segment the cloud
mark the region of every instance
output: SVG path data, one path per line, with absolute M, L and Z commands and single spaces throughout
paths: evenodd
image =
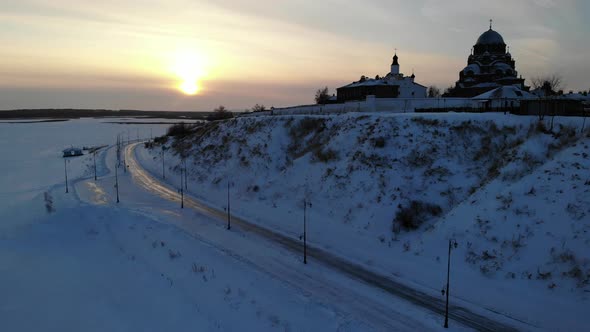
M 488 28 L 488 19 L 494 19 L 494 28 L 503 35 L 517 61 L 517 69 L 526 76 L 553 70 L 562 71 L 573 88 L 587 86 L 588 68 L 583 57 L 590 49 L 586 42 L 590 27 L 584 15 L 590 11 L 590 1 L 510 0 L 445 0 L 369 0 L 365 1 L 341 0 L 279 0 L 271 1 L 221 0 L 213 2 L 201 0 L 106 0 L 90 2 L 74 0 L 23 0 L 0 3 L 0 43 L 10 46 L 0 49 L 0 72 L 4 77 L 3 90 L 8 82 L 36 92 L 44 86 L 67 104 L 109 102 L 112 107 L 115 100 L 128 108 L 169 107 L 175 109 L 189 107 L 198 108 L 226 102 L 236 107 L 261 102 L 269 104 L 308 103 L 310 94 L 321 86 L 328 85 L 332 88 L 356 80 L 361 75 L 382 75 L 388 70 L 394 48 L 398 48 L 403 71 L 409 74 L 414 67 L 419 83 L 447 86 L 455 82 L 477 37 Z M 187 99 L 172 90 L 175 83 L 168 68 L 175 52 L 187 49 L 194 50 L 210 60 L 207 95 Z M 85 90 L 85 100 L 68 97 L 67 88 L 76 93 L 80 87 L 97 89 L 96 96 Z M 43 104 L 43 100 L 61 100 L 47 97 L 49 92 L 22 99 L 23 103 Z M 117 98 L 105 98 L 109 92 Z M 120 95 L 129 92 L 129 98 Z

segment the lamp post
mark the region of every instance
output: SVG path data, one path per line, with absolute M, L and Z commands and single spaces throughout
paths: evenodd
M 117 143 L 116 141 L 117 149 L 117 166 L 120 162 L 120 154 L 121 140 L 121 136 L 120 132 L 117 136 Z
M 115 185 L 116 191 L 116 202 L 119 203 L 119 193 L 118 176 L 118 170 L 119 164 L 117 164 L 115 168 L 116 181 Z
M 188 179 L 187 172 L 186 159 L 183 159 L 184 165 L 184 175 L 185 177 L 184 182 L 185 186 L 185 190 L 188 190 Z
M 231 221 L 230 204 L 230 186 L 231 182 L 229 181 L 228 180 L 227 187 L 227 230 L 230 230 L 231 226 Z
M 123 150 L 123 159 L 124 173 L 126 173 L 127 165 L 126 166 L 126 161 L 125 150 Z
M 312 205 L 311 203 L 304 199 L 304 205 L 303 224 L 303 233 L 304 253 L 304 264 L 307 264 L 307 256 L 306 237 L 306 227 L 307 220 L 306 215 L 306 210 L 308 206 L 311 207 Z
M 181 181 L 180 186 L 181 206 L 181 208 L 182 210 L 184 206 L 183 201 L 183 190 L 184 192 L 183 185 L 183 169 L 181 165 L 180 167 L 180 177 Z
M 67 167 L 67 161 L 64 157 L 64 162 L 65 178 L 65 182 L 66 186 L 65 193 L 68 193 L 69 192 L 68 185 Z
M 449 240 L 448 251 L 448 262 L 447 277 L 446 294 L 446 298 L 445 317 L 444 328 L 448 328 L 448 322 L 449 302 L 449 296 L 450 290 L 449 292 L 450 276 L 450 266 L 451 252 L 453 248 L 457 248 L 458 244 L 456 240 L 452 239 Z M 445 289 L 443 289 L 442 291 L 443 297 L 445 294 Z
M 96 151 L 93 152 L 94 169 L 94 179 L 96 182 L 97 178 L 97 174 L 96 159 Z
M 165 169 L 164 158 L 165 152 L 164 154 L 165 150 L 163 145 L 162 147 L 162 169 L 163 179 L 165 179 Z

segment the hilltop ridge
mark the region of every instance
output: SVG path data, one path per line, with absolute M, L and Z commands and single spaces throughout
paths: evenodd
M 241 118 L 186 127 L 170 131 L 176 136 L 159 138 L 150 149 L 138 150 L 139 159 L 155 174 L 161 173 L 161 146 L 166 150 L 167 181 L 178 184 L 181 159 L 185 157 L 189 175 L 188 191 L 214 206 L 225 207 L 228 180 L 231 186 L 232 212 L 296 238 L 301 234 L 302 202 L 304 198 L 312 202 L 308 239 L 314 244 L 377 270 L 430 290 L 440 288 L 445 283 L 447 239 L 456 238 L 460 245 L 454 253 L 453 277 L 459 285 L 453 292 L 461 298 L 535 324 L 557 323 L 560 316 L 581 314 L 578 302 L 587 302 L 590 276 L 590 239 L 590 171 L 587 165 L 590 152 L 588 133 L 581 134 L 577 118 L 557 119 L 551 131 L 548 123 L 539 123 L 537 118 L 495 114 L 348 114 L 336 116 L 285 116 Z M 559 304 L 563 310 L 548 310 L 548 303 Z

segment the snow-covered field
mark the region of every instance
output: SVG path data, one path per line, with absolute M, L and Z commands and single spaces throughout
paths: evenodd
M 25 123 L 11 123 L 18 120 L 0 121 L 0 150 L 2 154 L 0 158 L 3 175 L 0 179 L 0 198 L 3 202 L 0 209 L 4 209 L 18 202 L 25 202 L 56 185 L 64 182 L 64 164 L 60 154 L 62 150 L 71 146 L 84 147 L 115 144 L 118 133 L 126 139 L 144 138 L 164 134 L 168 125 L 155 124 L 137 125 L 127 125 L 107 123 L 114 121 L 127 121 L 150 122 L 154 119 L 126 119 L 108 118 L 106 119 L 84 119 L 55 122 Z M 89 157 L 69 159 L 69 175 L 72 180 L 93 172 L 93 163 Z
M 114 176 L 115 148 L 102 149 L 97 158 L 99 181 L 93 181 L 93 160 L 88 156 L 68 159 L 69 194 L 65 193 L 62 149 L 68 146 L 94 146 L 114 143 L 117 134 L 146 137 L 152 128 L 154 136 L 163 134 L 168 125 L 128 125 L 109 123 L 112 119 L 87 119 L 62 122 L 19 124 L 0 123 L 0 145 L 4 153 L 0 158 L 3 174 L 0 180 L 0 289 L 0 326 L 7 331 L 297 331 L 332 331 L 441 330 L 442 318 L 394 298 L 359 282 L 354 282 L 320 266 L 309 265 L 303 271 L 300 258 L 237 230 L 228 232 L 216 222 L 188 209 L 180 210 L 175 202 L 164 201 L 135 187 L 130 172 L 118 171 L 121 203 L 115 204 Z M 457 324 L 450 322 L 453 330 L 465 330 Z
M 308 240 L 313 244 L 382 273 L 394 276 L 419 289 L 439 294 L 445 283 L 448 241 L 452 237 L 460 244 L 453 252 L 451 292 L 462 305 L 487 308 L 547 330 L 583 330 L 589 326 L 590 229 L 590 138 L 580 133 L 581 118 L 556 118 L 552 135 L 537 124 L 537 118 L 495 114 L 348 114 L 337 116 L 298 116 L 242 118 L 195 128 L 193 134 L 177 141 L 167 140 L 165 157 L 166 181 L 179 187 L 180 153 L 188 156 L 189 192 L 213 206 L 224 208 L 227 200 L 227 182 L 231 183 L 232 211 L 244 218 L 296 238 L 302 233 L 302 200 L 307 199 L 313 204 L 309 211 Z M 162 172 L 161 149 L 158 144 L 154 149 L 139 149 L 137 154 L 143 165 L 156 175 Z M 545 126 L 549 128 L 551 119 L 545 119 Z

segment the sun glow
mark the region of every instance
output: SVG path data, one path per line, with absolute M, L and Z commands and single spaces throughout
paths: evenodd
M 201 83 L 203 78 L 205 78 L 206 74 L 207 62 L 201 53 L 193 51 L 179 51 L 173 56 L 171 61 L 172 63 L 171 70 L 177 78 L 179 82 L 177 86 L 178 89 L 185 94 L 190 95 L 195 95 L 202 91 Z
M 183 82 L 179 85 L 179 89 L 184 93 L 188 95 L 193 95 L 197 94 L 200 90 L 199 84 L 195 81 L 192 81 L 188 80 Z

